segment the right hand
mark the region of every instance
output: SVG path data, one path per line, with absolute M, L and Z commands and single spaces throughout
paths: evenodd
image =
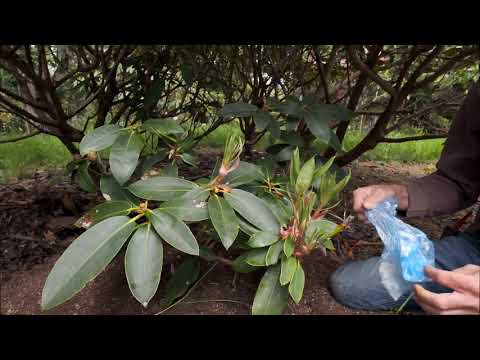
M 367 219 L 365 215 L 365 210 L 374 208 L 380 202 L 390 197 L 395 197 L 399 200 L 398 210 L 406 210 L 408 207 L 408 191 L 406 185 L 372 185 L 370 186 L 363 187 L 356 189 L 353 193 L 353 210 L 355 211 L 357 218 L 367 223 Z

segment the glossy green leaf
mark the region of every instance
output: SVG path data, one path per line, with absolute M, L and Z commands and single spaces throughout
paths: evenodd
M 258 109 L 257 107 L 251 104 L 244 103 L 240 102 L 236 103 L 234 103 L 226 104 L 223 108 L 220 113 L 220 117 L 221 116 L 225 118 L 230 117 L 245 117 L 252 116 Z
M 296 304 L 300 304 L 299 303 L 303 295 L 304 286 L 305 282 L 305 274 L 302 266 L 300 262 L 299 261 L 295 271 L 295 272 L 291 281 L 290 282 L 288 290 L 292 298 Z
M 267 204 L 277 219 L 280 225 L 284 225 L 288 223 L 290 218 L 292 215 L 292 211 L 291 207 L 282 200 L 273 196 L 269 194 L 266 194 L 261 197 Z
M 173 177 L 161 176 L 156 176 L 144 180 L 140 180 L 128 186 L 128 190 L 130 191 L 135 195 L 141 198 L 150 200 L 167 201 L 183 195 L 187 192 L 199 186 L 194 183 L 183 179 Z
M 329 238 L 335 235 L 337 232 L 338 225 L 330 220 L 322 219 L 314 220 L 310 222 L 305 232 L 306 237 L 309 237 L 316 233 L 323 237 Z
M 292 155 L 290 162 L 290 167 L 289 171 L 290 183 L 293 189 L 294 185 L 295 186 L 297 179 L 298 175 L 300 172 L 300 168 L 301 164 L 299 150 L 297 147 L 293 152 Z
M 268 251 L 268 248 L 259 248 L 257 249 L 253 249 L 246 252 L 245 261 L 248 265 L 259 267 L 267 266 L 266 265 L 265 259 Z
M 230 205 L 251 224 L 262 230 L 270 231 L 274 233 L 278 234 L 280 226 L 275 216 L 263 199 L 261 199 L 248 192 L 238 189 L 232 189 L 231 193 L 225 193 L 225 198 Z
M 209 196 L 209 191 L 206 189 L 196 188 L 191 190 L 178 198 L 173 199 L 169 201 L 161 203 L 158 208 L 171 214 L 183 221 L 193 221 L 193 222 L 205 220 L 209 218 L 206 201 Z
M 68 300 L 81 290 L 87 283 L 95 278 L 110 262 L 120 250 L 133 231 L 135 224 L 129 217 L 123 216 L 117 216 L 105 220 L 92 227 L 77 238 L 71 244 L 57 261 L 48 276 L 42 294 L 41 305 L 43 310 L 48 310 Z
M 136 299 L 145 307 L 146 307 L 157 291 L 161 278 L 163 259 L 163 247 L 161 239 L 152 228 L 150 222 L 148 224 L 140 227 L 133 235 L 128 245 L 125 256 L 125 269 L 127 281 L 131 292 Z
M 289 236 L 284 242 L 284 244 L 283 248 L 284 252 L 287 257 L 291 257 L 295 248 L 295 242 L 293 238 L 294 237 Z
M 258 131 L 263 131 L 267 128 L 271 121 L 275 121 L 271 114 L 269 112 L 261 110 L 259 110 L 254 113 L 253 114 L 253 119 L 255 122 L 256 127 Z
M 252 235 L 257 232 L 261 231 L 261 230 L 248 223 L 248 222 L 239 215 L 237 215 L 237 219 L 239 224 L 239 228 L 242 232 L 250 237 Z
M 188 153 L 183 153 L 185 154 L 181 154 L 180 156 L 183 161 L 184 162 L 189 165 L 196 167 L 196 161 L 195 157 Z
M 321 121 L 325 123 L 332 122 L 350 121 L 355 113 L 348 109 L 344 106 L 337 104 L 314 104 L 309 106 L 310 111 L 311 111 L 317 120 L 317 121 Z
M 144 122 L 142 126 L 146 130 L 150 131 L 154 133 L 165 135 L 176 134 L 183 134 L 185 131 L 179 124 L 176 120 L 167 118 L 165 119 L 150 119 Z
M 87 215 L 90 215 L 93 220 L 93 223 L 98 223 L 110 217 L 115 216 L 127 215 L 130 213 L 130 209 L 133 205 L 128 201 L 109 201 L 98 205 L 87 213 Z
M 168 306 L 172 304 L 176 299 L 184 295 L 190 287 L 194 284 L 198 277 L 200 272 L 200 263 L 198 258 L 194 257 L 188 257 L 175 271 L 173 275 L 167 283 L 166 288 L 165 296 L 162 302 L 164 306 Z
M 280 140 L 281 136 L 280 124 L 279 123 L 277 120 L 274 120 L 270 122 L 267 128 L 270 133 L 275 139 Z
M 253 164 L 241 161 L 238 168 L 233 171 L 225 176 L 224 181 L 227 184 L 232 187 L 236 187 L 245 184 L 249 183 L 256 180 L 261 180 L 263 176 L 261 169 L 257 166 Z
M 102 193 L 104 198 L 108 201 L 128 201 L 134 204 L 139 204 L 139 199 L 129 192 L 120 186 L 114 177 L 110 175 L 102 175 L 100 182 L 100 189 Z
M 148 89 L 145 95 L 144 101 L 144 105 L 146 108 L 150 108 L 151 106 L 155 106 L 159 100 L 164 90 L 165 86 L 165 82 L 163 78 L 158 78 L 160 79 L 156 79 L 153 83 Z
M 321 121 L 315 118 L 313 114 L 309 112 L 306 112 L 305 117 L 305 121 L 307 124 L 308 128 L 314 136 L 323 142 L 327 144 L 330 142 L 332 132 L 327 122 Z
M 294 146 L 303 147 L 305 143 L 303 137 L 293 132 L 283 132 L 280 137 L 281 141 L 289 144 Z
M 162 176 L 167 177 L 177 178 L 178 176 L 178 166 L 174 163 L 169 163 L 162 169 L 161 174 Z
M 84 162 L 79 165 L 79 166 L 74 176 L 75 181 L 84 191 L 91 192 L 93 193 L 97 191 L 97 187 L 92 179 L 88 170 L 89 166 L 89 162 Z
M 287 146 L 277 153 L 274 157 L 275 160 L 280 162 L 285 161 L 289 161 L 291 158 L 294 151 L 295 147 L 291 146 Z
M 298 261 L 295 257 L 288 257 L 282 256 L 281 264 L 280 283 L 281 285 L 285 285 L 289 283 L 292 279 L 295 273 L 297 267 Z
M 279 240 L 270 246 L 267 252 L 265 260 L 266 266 L 268 266 L 276 264 L 281 253 L 283 248 L 283 242 Z
M 252 315 L 281 315 L 288 305 L 288 291 L 287 287 L 281 285 L 279 281 L 280 267 L 281 266 L 277 265 L 268 268 L 263 276 L 257 289 L 253 303 L 252 310 Z
M 212 193 L 208 201 L 208 211 L 210 219 L 224 247 L 228 250 L 235 240 L 238 234 L 239 228 L 237 217 L 233 209 L 226 200 Z
M 142 137 L 137 133 L 133 131 L 124 131 L 116 140 L 113 145 L 110 154 L 109 162 L 111 171 L 118 183 L 122 185 L 129 180 L 134 171 L 137 166 L 140 154 L 144 145 Z
M 258 267 L 250 265 L 246 262 L 247 256 L 248 258 L 248 253 L 244 253 L 235 259 L 232 264 L 232 268 L 235 272 L 242 273 L 248 273 L 254 271 L 258 269 Z
M 122 128 L 117 125 L 112 124 L 108 124 L 99 127 L 95 129 L 89 134 L 83 137 L 79 145 L 79 150 L 82 157 L 90 152 L 96 152 L 107 148 L 111 146 L 115 141 L 121 132 Z
M 279 238 L 278 234 L 275 234 L 268 231 L 261 231 L 253 234 L 250 238 L 247 244 L 251 247 L 254 248 L 266 247 L 276 242 Z
M 146 171 L 151 169 L 154 166 L 163 160 L 167 157 L 168 152 L 166 149 L 162 149 L 155 154 L 147 157 L 141 162 L 140 167 L 139 165 L 141 175 L 143 175 Z
M 199 244 L 199 256 L 203 259 L 210 262 L 217 260 L 217 257 L 211 249 L 203 245 Z
M 311 184 L 315 170 L 315 158 L 313 157 L 305 163 L 300 170 L 297 178 L 295 186 L 295 190 L 297 194 L 302 194 L 306 192 L 311 185 Z
M 287 115 L 298 118 L 302 118 L 303 116 L 303 108 L 302 104 L 298 102 L 298 100 L 291 98 L 290 98 L 285 101 L 274 106 L 273 109 L 274 111 Z
M 199 246 L 197 241 L 187 225 L 172 215 L 159 209 L 156 209 L 151 212 L 151 221 L 156 231 L 162 239 L 175 248 L 190 255 L 199 255 Z

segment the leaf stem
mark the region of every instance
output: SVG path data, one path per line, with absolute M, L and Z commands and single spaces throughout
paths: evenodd
M 410 300 L 413 296 L 414 294 L 413 290 L 404 302 L 396 311 L 397 315 L 398 313 L 399 315 L 405 306 Z

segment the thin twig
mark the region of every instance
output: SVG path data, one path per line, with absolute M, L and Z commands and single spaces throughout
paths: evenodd
M 411 293 L 405 301 L 396 311 L 397 315 L 398 313 L 399 315 L 405 306 L 410 300 L 413 296 L 414 294 L 413 290 Z
M 22 136 L 17 138 L 6 140 L 4 140 L 0 141 L 0 144 L 9 143 L 11 143 L 23 140 L 40 134 L 41 133 L 39 130 L 28 135 Z

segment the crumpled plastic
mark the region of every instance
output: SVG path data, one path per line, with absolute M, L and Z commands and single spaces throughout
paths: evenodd
M 376 229 L 378 234 L 385 246 L 382 254 L 380 258 L 379 271 L 382 283 L 394 300 L 398 300 L 403 295 L 410 291 L 413 284 L 431 281 L 424 273 L 425 266 L 435 266 L 435 254 L 433 244 L 423 232 L 395 217 L 398 204 L 398 200 L 392 197 L 387 199 L 380 203 L 374 208 L 366 211 L 366 216 Z

